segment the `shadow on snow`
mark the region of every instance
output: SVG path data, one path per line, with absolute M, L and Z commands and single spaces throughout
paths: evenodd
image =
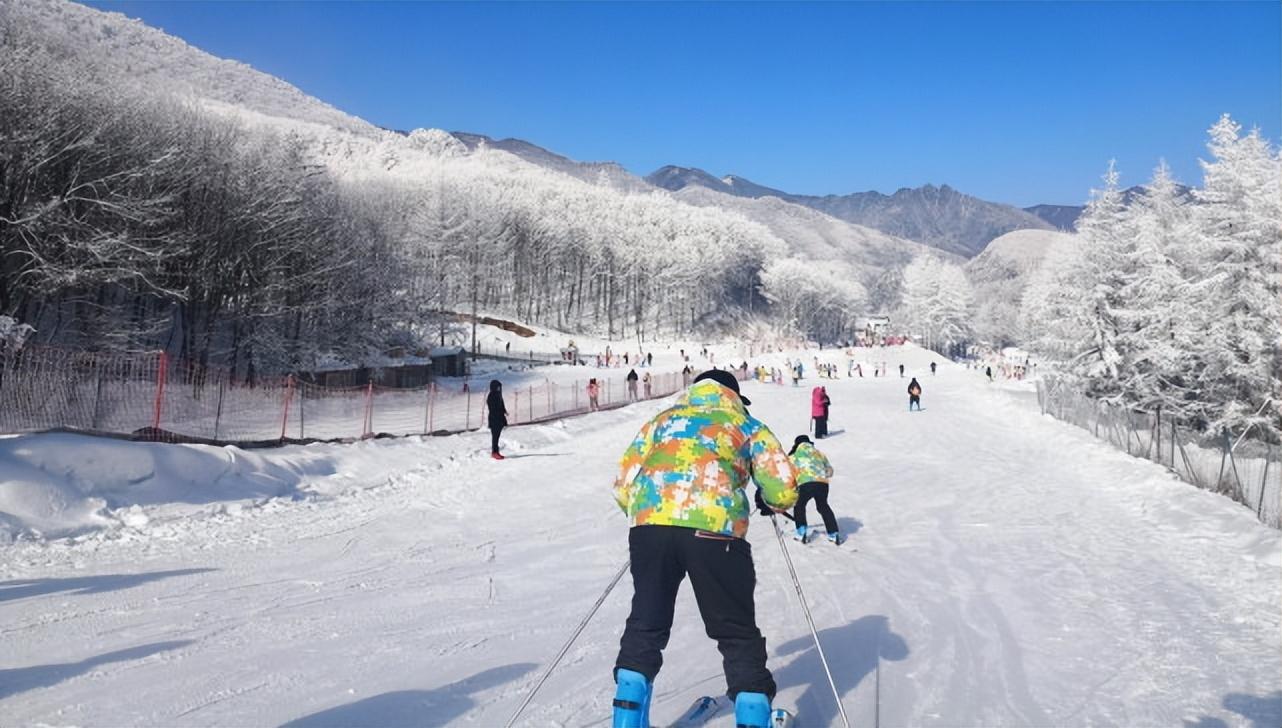
M 875 670 L 880 660 L 900 661 L 906 658 L 910 652 L 903 638 L 890 630 L 887 616 L 868 615 L 842 626 L 819 630 L 818 637 L 824 648 L 838 692 L 843 698 L 857 687 L 864 677 Z M 780 645 L 775 651 L 779 657 L 801 653 L 783 668 L 773 672 L 780 691 L 792 686 L 805 686 L 805 690 L 797 700 L 795 708 L 807 725 L 833 725 L 839 722 L 837 706 L 833 700 L 826 676 L 812 637 L 808 634 Z
M 1240 693 L 1230 693 L 1221 701 L 1224 708 L 1243 717 L 1250 722 L 1251 728 L 1274 728 L 1282 724 L 1282 691 L 1275 691 L 1262 697 Z M 1184 728 L 1228 728 L 1228 724 L 1221 719 L 1203 715 L 1197 722 L 1184 721 Z
M 104 664 L 141 659 L 162 652 L 181 648 L 194 643 L 194 639 L 148 644 L 107 653 L 78 662 L 46 665 L 0 670 L 0 700 L 16 694 L 39 688 L 49 687 L 90 671 Z
M 0 582 L 0 602 L 22 599 L 51 594 L 93 594 L 130 588 L 150 582 L 172 577 L 203 573 L 217 570 L 209 568 L 186 569 L 130 574 L 119 574 L 64 578 L 29 579 Z
M 465 714 L 481 703 L 472 695 L 515 680 L 537 666 L 531 663 L 517 663 L 486 670 L 459 681 L 429 690 L 409 690 L 389 692 L 308 715 L 283 724 L 280 728 L 320 728 L 346 726 L 408 726 L 443 725 Z

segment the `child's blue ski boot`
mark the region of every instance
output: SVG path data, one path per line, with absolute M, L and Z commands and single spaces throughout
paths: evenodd
M 794 539 L 803 543 L 807 543 L 807 534 L 808 526 L 798 526 L 794 535 Z
M 652 686 L 643 675 L 634 671 L 620 668 L 616 673 L 616 692 L 613 702 L 613 719 L 612 728 L 650 728 L 649 713 Z
M 739 692 L 735 701 L 735 721 L 737 728 L 770 728 L 771 716 L 771 707 L 769 698 L 764 693 L 744 692 Z

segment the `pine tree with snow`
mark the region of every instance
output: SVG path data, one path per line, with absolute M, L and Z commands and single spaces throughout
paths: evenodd
M 1119 317 L 1124 315 L 1123 290 L 1133 275 L 1129 265 L 1133 248 L 1133 238 L 1127 222 L 1126 210 L 1118 183 L 1119 177 L 1114 161 L 1110 161 L 1104 180 L 1104 189 L 1092 191 L 1093 198 L 1078 221 L 1081 255 L 1077 286 L 1082 295 L 1084 336 L 1078 343 L 1070 368 L 1073 374 L 1083 382 L 1088 393 L 1109 401 L 1117 401 L 1122 394 L 1121 372 L 1124 358 L 1118 348 Z
M 1191 400 L 1196 399 L 1196 389 L 1192 382 L 1190 349 L 1193 345 L 1193 324 L 1197 316 L 1177 259 L 1186 250 L 1193 231 L 1190 211 L 1164 161 L 1155 171 L 1152 181 L 1135 198 L 1124 214 L 1123 227 L 1132 237 L 1133 247 L 1123 262 L 1126 280 L 1119 293 L 1121 304 L 1115 313 L 1119 328 L 1115 344 L 1123 363 L 1119 375 L 1122 400 L 1129 405 L 1147 411 L 1158 409 L 1179 416 L 1187 415 Z
M 1201 345 L 1196 348 L 1196 361 L 1209 427 L 1240 432 L 1253 425 L 1262 427 L 1276 439 L 1279 433 L 1279 322 L 1282 318 L 1278 269 L 1282 249 L 1282 162 L 1256 129 L 1242 138 L 1241 127 L 1226 114 L 1209 131 L 1212 160 L 1203 162 L 1204 188 L 1195 192 L 1198 204 L 1196 222 L 1199 241 L 1192 263 L 1201 276 L 1194 285 L 1200 308 Z

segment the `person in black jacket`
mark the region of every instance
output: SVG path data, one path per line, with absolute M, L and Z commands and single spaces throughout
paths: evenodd
M 914 376 L 910 382 L 907 389 L 909 396 L 909 411 L 912 411 L 914 404 L 920 412 L 921 408 L 920 401 L 921 387 Z
M 499 438 L 501 431 L 507 424 L 505 404 L 502 395 L 501 384 L 500 380 L 491 380 L 489 393 L 487 397 L 486 404 L 488 411 L 488 424 L 492 438 L 492 458 L 499 460 L 505 459 L 499 450 Z

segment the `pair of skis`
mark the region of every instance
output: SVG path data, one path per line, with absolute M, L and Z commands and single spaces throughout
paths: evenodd
M 674 722 L 670 724 L 670 728 L 698 728 L 717 716 L 734 713 L 734 701 L 725 696 L 701 696 L 695 700 L 689 708 Z M 790 712 L 781 708 L 776 708 L 771 711 L 769 728 L 794 728 L 794 717 Z

